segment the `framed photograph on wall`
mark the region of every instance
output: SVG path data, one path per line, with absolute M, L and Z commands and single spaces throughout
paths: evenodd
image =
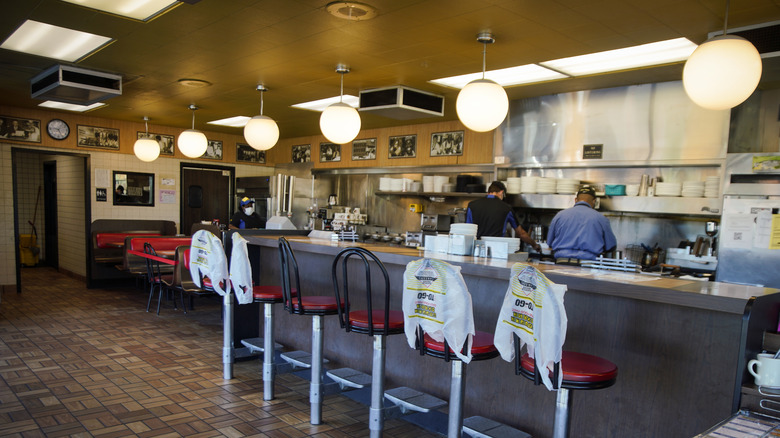
M 352 160 L 373 160 L 377 157 L 376 153 L 377 149 L 377 138 L 370 138 L 368 139 L 353 140 L 352 145 Z
M 296 145 L 292 146 L 292 163 L 302 163 L 311 161 L 311 144 L 306 144 L 304 145 Z
M 406 135 L 402 136 L 393 136 L 389 137 L 389 158 L 411 158 L 416 157 L 417 139 L 417 135 Z
M 0 116 L 0 138 L 3 138 L 16 141 L 39 143 L 41 142 L 41 124 L 40 120 L 19 118 Z
M 115 150 L 119 150 L 119 129 L 97 127 L 82 125 L 77 125 L 77 145 L 81 147 L 88 147 Z
M 200 158 L 219 160 L 222 160 L 223 154 L 223 145 L 222 141 L 212 140 L 208 140 L 208 145 L 206 151 Z
M 453 131 L 451 132 L 433 133 L 431 139 L 431 148 L 430 153 L 431 157 L 442 156 L 459 156 L 463 154 L 463 147 L 464 131 Z
M 341 145 L 327 142 L 322 142 L 324 143 L 320 143 L 320 162 L 337 162 L 341 161 Z
M 173 135 L 169 135 L 153 133 L 149 132 L 149 133 L 139 131 L 137 134 L 137 139 L 151 139 L 157 141 L 160 146 L 160 155 L 174 156 L 174 150 L 175 140 Z
M 258 164 L 262 164 L 266 162 L 266 151 L 262 151 L 254 149 L 250 145 L 242 143 L 236 143 L 236 155 L 237 161 L 241 162 L 245 162 Z

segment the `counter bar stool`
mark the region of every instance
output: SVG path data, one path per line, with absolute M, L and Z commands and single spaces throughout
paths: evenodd
M 305 296 L 301 288 L 298 265 L 289 243 L 284 237 L 279 237 L 279 243 L 280 265 L 282 281 L 283 303 L 285 310 L 292 314 L 312 316 L 312 348 L 310 365 L 311 369 L 310 400 L 311 409 L 310 418 L 311 424 L 316 425 L 321 424 L 322 418 L 321 414 L 323 391 L 322 375 L 323 355 L 323 315 L 338 315 L 339 302 L 332 296 Z M 293 357 L 290 353 L 285 353 L 281 356 L 286 360 L 306 367 L 305 359 Z M 297 290 L 297 294 L 292 293 Z
M 463 426 L 463 397 L 465 390 L 466 364 L 473 360 L 487 360 L 498 356 L 498 352 L 494 346 L 492 334 L 475 330 L 471 297 L 458 267 L 439 260 L 423 259 L 408 263 L 404 276 L 403 308 L 407 339 L 421 354 L 439 358 L 451 363 L 451 379 L 448 424 L 448 438 L 460 437 Z M 397 388 L 386 392 L 386 397 L 395 403 L 404 402 L 394 393 Z M 527 437 L 524 432 L 510 429 L 514 437 Z M 409 389 L 404 387 L 400 393 Z
M 375 254 L 362 248 L 350 247 L 339 252 L 332 265 L 335 300 L 346 304 L 338 309 L 339 324 L 348 332 L 363 334 L 373 337 L 372 373 L 370 377 L 371 389 L 371 400 L 369 422 L 370 436 L 376 438 L 381 437 L 385 418 L 385 411 L 383 403 L 386 341 L 386 336 L 404 333 L 404 319 L 403 312 L 396 310 L 390 310 L 390 282 L 387 270 Z M 357 301 L 360 293 L 365 295 L 365 308 L 360 310 L 352 310 L 351 302 Z M 356 375 L 361 377 L 368 375 L 352 373 L 347 379 L 361 386 L 366 380 L 356 380 Z M 353 262 L 353 277 L 349 275 L 350 258 L 354 258 L 358 266 Z M 343 377 L 328 371 L 328 376 L 337 381 Z M 378 280 L 372 282 L 372 266 Z M 364 281 L 359 280 L 361 269 L 365 277 Z M 351 296 L 350 289 L 354 292 Z
M 553 438 L 567 438 L 570 432 L 572 397 L 570 390 L 592 390 L 610 387 L 617 381 L 617 365 L 607 360 L 593 355 L 562 350 L 567 324 L 566 312 L 563 305 L 564 285 L 554 284 L 533 266 L 517 262 L 512 268 L 509 287 L 498 319 L 495 336 L 496 344 L 505 360 L 515 359 L 515 373 L 534 381 L 535 385 L 544 384 L 551 390 L 556 390 L 556 407 L 553 431 Z M 526 354 L 520 354 L 524 344 L 527 349 Z M 549 371 L 550 364 L 554 370 Z

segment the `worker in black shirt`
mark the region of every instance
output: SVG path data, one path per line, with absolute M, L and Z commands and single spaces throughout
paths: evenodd
M 503 201 L 506 194 L 506 188 L 502 182 L 498 181 L 494 181 L 489 185 L 487 197 L 469 202 L 466 217 L 466 223 L 473 223 L 478 225 L 477 234 L 477 238 L 484 236 L 506 237 L 506 228 L 508 224 L 514 229 L 517 237 L 537 251 L 541 251 L 541 247 L 520 225 L 511 207 Z
M 240 200 L 240 210 L 234 214 L 230 221 L 229 229 L 240 229 L 265 228 L 265 221 L 254 210 L 255 203 L 253 199 L 245 197 Z

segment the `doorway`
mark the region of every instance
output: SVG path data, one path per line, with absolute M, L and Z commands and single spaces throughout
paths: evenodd
M 43 264 L 54 268 L 59 268 L 58 251 L 58 243 L 57 224 L 58 220 L 57 197 L 57 161 L 45 161 L 43 164 L 43 196 L 44 238 Z
M 212 221 L 217 218 L 221 224 L 228 224 L 233 208 L 232 184 L 234 180 L 235 168 L 222 166 L 196 165 L 189 163 L 181 163 L 181 204 L 180 232 L 184 234 L 190 234 L 192 225 L 204 221 Z

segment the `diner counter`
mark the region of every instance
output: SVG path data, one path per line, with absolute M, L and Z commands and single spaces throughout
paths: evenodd
M 741 385 L 747 381 L 746 362 L 760 352 L 763 332 L 777 330 L 780 295 L 776 289 L 589 269 L 531 262 L 556 283 L 568 285 L 564 301 L 569 319 L 565 349 L 600 355 L 618 364 L 619 374 L 615 387 L 594 391 L 573 391 L 572 431 L 574 436 L 640 436 L 689 437 L 706 430 L 738 409 Z M 438 258 L 459 266 L 472 296 L 477 330 L 493 332 L 507 286 L 512 261 L 433 253 L 411 248 L 315 239 L 301 236 L 287 236 L 302 271 L 302 287 L 306 294 L 332 295 L 331 264 L 339 250 L 351 246 L 365 247 L 377 255 L 391 274 L 392 308 L 400 311 L 402 274 L 408 262 L 423 257 Z M 554 394 L 513 373 L 513 365 L 497 359 L 469 364 L 464 411 L 465 415 L 482 415 L 524 430 L 536 436 L 550 436 L 555 406 Z M 409 386 L 446 399 L 449 392 L 449 366 L 441 360 L 421 356 L 407 345 L 404 335 L 388 338 L 387 387 Z M 325 317 L 325 353 L 332 367 L 347 366 L 370 373 L 371 343 L 358 341 L 359 335 L 341 330 L 335 317 Z M 310 350 L 310 319 L 278 311 L 277 341 L 291 349 Z M 250 244 L 261 247 L 262 284 L 279 284 L 278 236 L 246 236 Z

